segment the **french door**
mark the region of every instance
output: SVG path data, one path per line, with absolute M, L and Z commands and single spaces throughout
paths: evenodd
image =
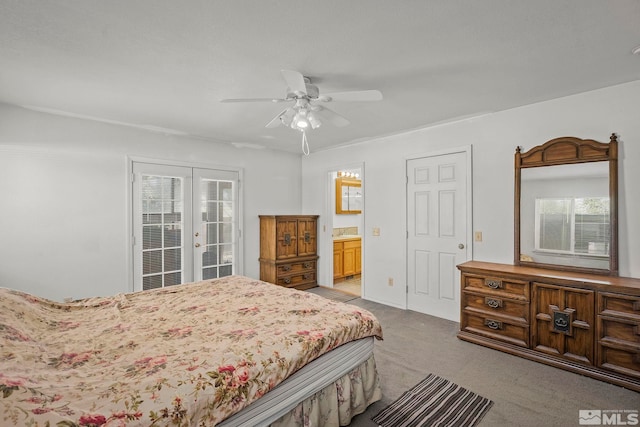
M 238 273 L 240 232 L 238 224 L 239 177 L 237 171 L 230 171 L 134 162 L 132 190 L 133 246 L 133 257 L 134 291 L 165 287 L 189 282 L 221 277 Z

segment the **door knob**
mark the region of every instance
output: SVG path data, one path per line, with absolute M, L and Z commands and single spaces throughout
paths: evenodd
M 458 246 L 459 249 L 464 249 L 465 245 L 462 243 L 461 242 Z
M 200 243 L 195 243 L 195 247 L 197 248 L 201 246 Z

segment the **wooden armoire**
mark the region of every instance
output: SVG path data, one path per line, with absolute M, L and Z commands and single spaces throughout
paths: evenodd
M 318 215 L 260 215 L 260 280 L 286 287 L 291 287 L 302 290 L 312 288 L 317 286 L 317 225 Z

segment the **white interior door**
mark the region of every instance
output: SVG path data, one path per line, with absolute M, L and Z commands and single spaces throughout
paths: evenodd
M 134 162 L 132 187 L 133 259 L 134 291 L 165 287 L 189 282 L 221 277 L 239 273 L 240 234 L 238 218 L 239 183 L 238 172 Z
M 466 151 L 407 160 L 407 198 L 408 234 L 407 238 L 408 270 L 408 309 L 459 322 L 460 310 L 460 291 L 459 272 L 455 266 L 467 260 L 467 232 L 468 205 L 467 190 L 467 152 Z

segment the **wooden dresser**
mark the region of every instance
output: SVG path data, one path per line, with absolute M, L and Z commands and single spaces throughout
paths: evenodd
M 308 289 L 317 286 L 317 262 L 318 258 L 317 251 L 317 215 L 284 215 L 276 216 L 260 215 L 260 279 L 272 283 L 286 287 L 293 287 L 297 289 Z
M 461 272 L 461 320 L 458 338 L 632 389 L 640 392 L 640 279 L 573 273 L 564 271 L 473 261 L 458 266 Z

